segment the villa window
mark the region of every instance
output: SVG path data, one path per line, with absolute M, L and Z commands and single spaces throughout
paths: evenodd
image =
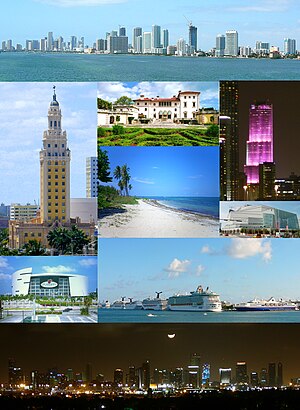
M 187 103 L 185 101 L 184 103 L 184 108 L 188 107 L 187 106 Z
M 193 101 L 193 107 L 197 106 L 196 105 L 195 101 L 194 103 Z

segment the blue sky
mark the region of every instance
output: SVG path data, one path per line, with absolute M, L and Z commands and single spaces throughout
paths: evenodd
M 236 209 L 242 206 L 249 205 L 264 205 L 277 208 L 278 209 L 290 212 L 297 214 L 299 220 L 300 216 L 300 202 L 298 201 L 257 201 L 253 202 L 249 201 L 220 201 L 220 217 L 221 223 L 225 224 L 228 222 L 223 220 L 228 218 L 229 209 Z
M 239 0 L 212 0 L 203 3 L 198 0 L 154 0 L 150 2 L 145 0 L 13 0 L 1 3 L 1 14 L 8 17 L 1 20 L 1 35 L 3 40 L 11 38 L 16 42 L 24 43 L 25 39 L 39 39 L 46 36 L 48 31 L 53 31 L 55 37 L 62 35 L 66 39 L 72 35 L 85 36 L 87 44 L 91 45 L 98 38 L 104 38 L 106 31 L 117 30 L 119 25 L 126 26 L 130 36 L 130 41 L 133 27 L 140 26 L 146 31 L 151 30 L 151 25 L 156 24 L 169 29 L 171 43 L 175 44 L 178 38 L 183 37 L 188 39 L 187 28 L 187 21 L 184 16 L 198 27 L 198 43 L 200 48 L 207 50 L 215 46 L 215 39 L 216 35 L 235 28 L 239 32 L 240 44 L 254 46 L 256 40 L 266 41 L 279 46 L 282 50 L 284 36 L 299 39 L 299 29 L 300 3 L 296 0 L 255 0 L 251 1 Z
M 300 279 L 300 272 L 299 239 L 262 239 L 244 238 L 232 239 L 228 238 L 206 239 L 101 239 L 99 246 L 99 293 L 101 302 L 106 299 L 113 301 L 123 296 L 140 299 L 150 296 L 154 296 L 156 291 L 163 291 L 162 297 L 167 297 L 178 292 L 183 293 L 193 291 L 200 284 L 220 294 L 221 300 L 225 300 L 235 303 L 249 300 L 255 297 L 266 298 L 273 296 L 277 298 L 292 298 L 299 299 Z
M 98 85 L 98 97 L 111 102 L 115 102 L 119 97 L 125 95 L 133 99 L 139 98 L 141 94 L 148 98 L 157 96 L 169 98 L 178 94 L 179 91 L 198 91 L 201 93 L 199 98 L 200 102 L 200 107 L 219 109 L 219 82 L 139 82 L 141 83 L 133 82 L 129 83 L 115 82 L 110 83 L 108 82 L 100 82 Z
M 11 294 L 11 288 L 12 282 L 11 275 L 17 270 L 32 267 L 33 269 L 33 273 L 51 273 L 55 272 L 68 273 L 83 275 L 88 277 L 88 292 L 94 292 L 97 288 L 97 257 L 62 256 L 50 257 L 37 256 L 31 257 L 26 256 L 16 257 L 13 256 L 5 257 L 0 256 L 0 294 Z
M 43 132 L 47 129 L 48 123 L 47 117 L 49 105 L 52 99 L 53 91 L 53 83 L 0 83 L 0 121 L 1 125 L 0 132 L 0 172 L 1 188 L 0 201 L 6 204 L 17 203 L 26 204 L 40 201 L 40 167 L 39 152 L 42 147 Z M 86 157 L 96 155 L 96 83 L 56 83 L 56 95 L 62 111 L 62 129 L 67 131 L 68 144 L 71 151 L 71 197 L 76 198 L 85 197 L 86 179 Z
M 130 191 L 131 195 L 144 196 L 204 196 L 213 197 L 219 196 L 219 147 L 103 147 L 102 150 L 107 151 L 110 163 L 111 175 L 117 165 L 121 166 L 127 164 L 130 170 L 132 190 Z M 112 183 L 108 183 L 119 189 L 115 179 Z

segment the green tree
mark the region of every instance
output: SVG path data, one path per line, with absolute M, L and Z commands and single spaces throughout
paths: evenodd
M 97 98 L 97 105 L 98 109 L 100 109 L 111 110 L 112 108 L 112 103 L 109 102 L 100 98 Z
M 214 124 L 212 124 L 207 128 L 206 135 L 212 139 L 218 139 L 219 137 L 219 129 L 218 125 Z
M 110 165 L 108 156 L 107 151 L 103 151 L 98 145 L 98 180 L 105 183 L 110 182 L 112 182 L 112 177 L 110 177 Z
M 125 165 L 122 166 L 121 171 L 121 180 L 123 184 L 125 190 L 126 196 L 129 196 L 129 182 L 131 177 L 130 174 L 130 170 L 126 163 Z
M 35 239 L 31 240 L 29 240 L 23 247 L 22 249 L 24 250 L 26 255 L 31 256 L 39 256 L 46 255 L 46 250 L 41 244 L 41 242 Z
M 70 237 L 68 229 L 60 227 L 57 227 L 48 233 L 47 238 L 50 246 L 55 249 L 58 253 L 62 255 L 66 253 L 67 252 L 70 245 Z
M 131 105 L 133 104 L 133 100 L 129 97 L 125 96 L 121 96 L 120 98 L 116 100 L 115 105 L 127 105 L 125 106 Z
M 69 232 L 70 242 L 69 250 L 71 250 L 71 253 L 79 254 L 83 252 L 83 249 L 90 241 L 89 237 L 81 230 L 75 225 L 74 224 Z

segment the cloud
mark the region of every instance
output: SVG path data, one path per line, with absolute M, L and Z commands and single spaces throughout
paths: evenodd
M 204 245 L 201 249 L 201 253 L 206 254 L 214 254 L 216 253 L 210 246 L 206 245 Z
M 2 257 L 0 257 L 0 268 L 8 268 L 9 266 L 9 265 L 6 258 Z
M 81 266 L 86 267 L 93 266 L 97 265 L 97 258 L 85 258 L 81 260 L 80 259 L 79 263 Z
M 179 277 L 181 273 L 182 273 L 186 272 L 191 262 L 188 260 L 184 260 L 180 261 L 180 260 L 176 258 L 175 257 L 171 263 L 170 263 L 168 267 L 164 269 L 164 270 L 168 272 L 170 274 L 168 276 L 173 278 L 175 277 Z
M 62 7 L 71 7 L 90 6 L 97 6 L 109 4 L 115 4 L 124 3 L 128 1 L 126 0 L 34 0 L 39 3 L 45 4 Z
M 133 177 L 132 180 L 139 183 L 146 184 L 155 184 L 155 182 L 148 179 L 139 178 L 135 177 Z
M 0 280 L 7 280 L 11 279 L 11 275 L 9 274 L 0 273 Z
M 200 276 L 205 269 L 206 268 L 202 265 L 198 265 L 196 271 L 196 276 Z
M 262 255 L 263 260 L 267 262 L 271 260 L 272 256 L 272 250 L 270 241 L 266 241 L 262 239 L 243 238 L 241 239 L 232 239 L 231 245 L 225 249 L 227 255 L 236 259 L 243 259 L 259 255 Z
M 57 265 L 59 266 L 43 266 L 42 269 L 47 273 L 67 273 L 76 272 L 76 269 L 67 266 L 61 265 Z

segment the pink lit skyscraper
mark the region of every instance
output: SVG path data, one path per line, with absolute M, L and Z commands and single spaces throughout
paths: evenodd
M 259 164 L 262 164 L 266 162 L 273 163 L 273 108 L 272 104 L 266 103 L 258 103 L 250 105 L 249 116 L 249 137 L 246 148 L 246 164 L 244 167 L 244 171 L 247 177 L 247 184 L 259 184 Z

